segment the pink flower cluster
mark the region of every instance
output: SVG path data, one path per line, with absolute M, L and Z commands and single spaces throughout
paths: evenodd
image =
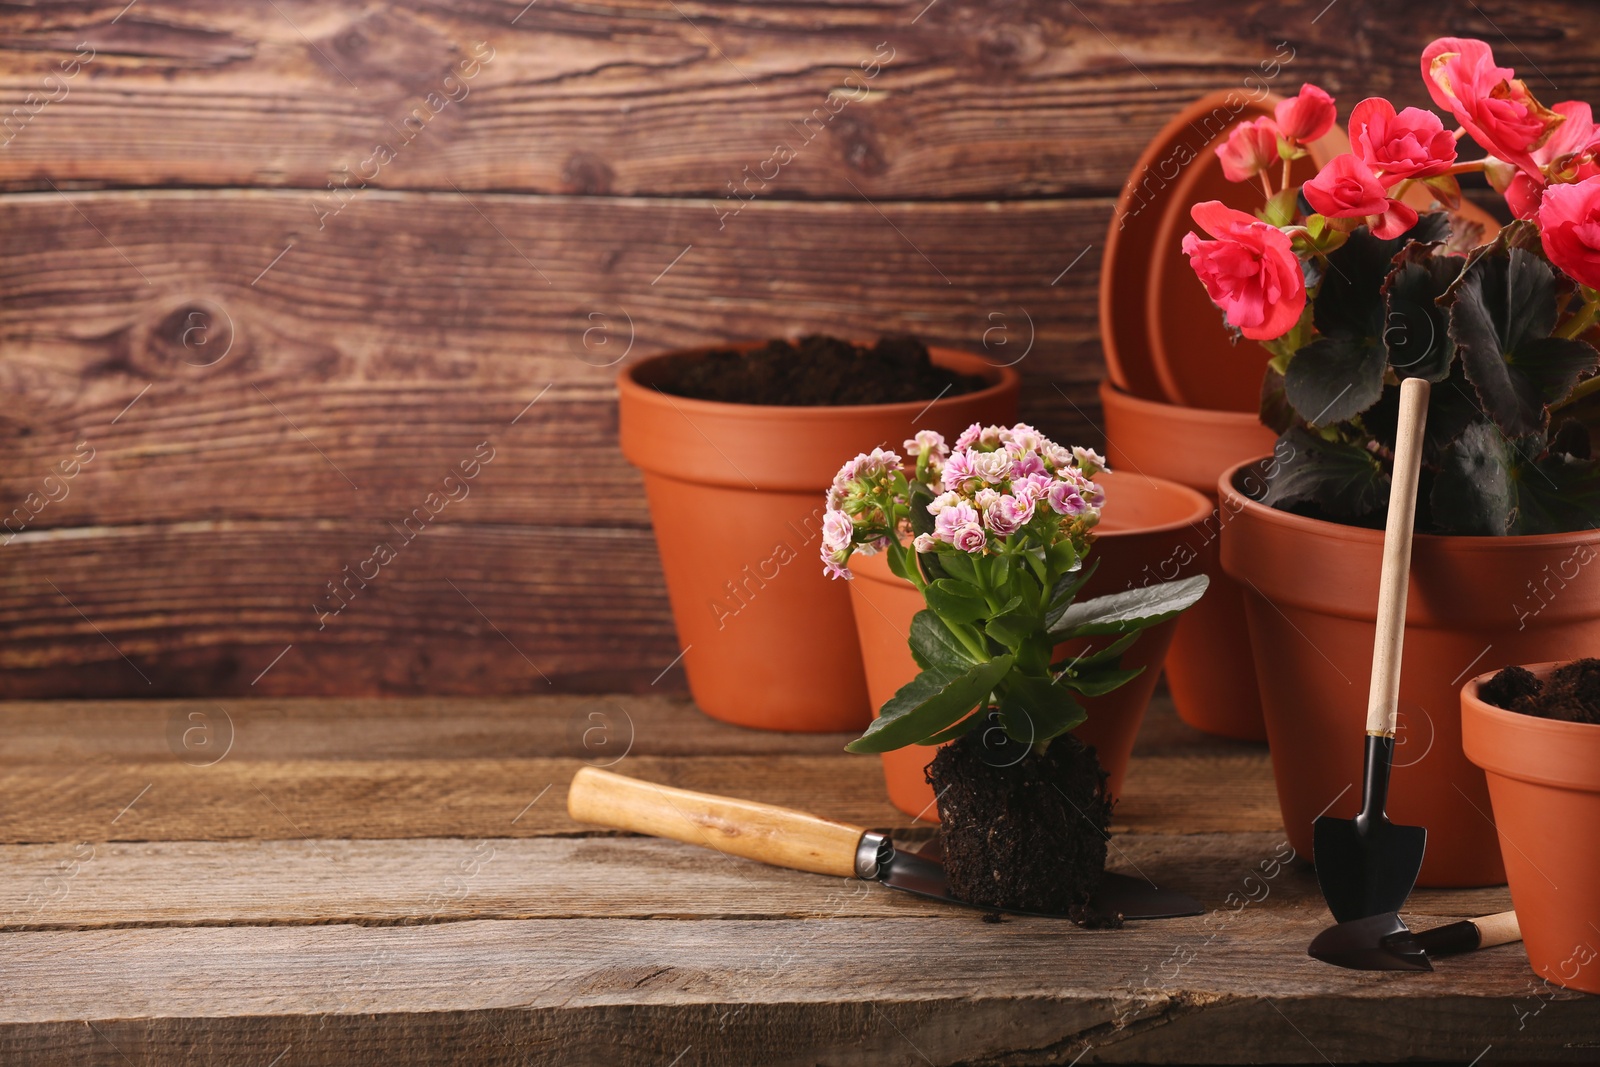
M 1600 132 L 1588 104 L 1570 100 L 1546 109 L 1510 68 L 1498 66 L 1487 43 L 1474 39 L 1440 38 L 1423 50 L 1420 70 L 1435 105 L 1448 112 L 1460 128 L 1451 132 L 1436 113 L 1411 106 L 1398 111 L 1388 100 L 1373 97 L 1356 104 L 1349 121 L 1351 151 L 1332 158 L 1300 190 L 1314 212 L 1343 230 L 1364 223 L 1380 238 L 1398 237 L 1417 223 L 1418 212 L 1400 199 L 1415 182 L 1429 186 L 1437 198 L 1453 203 L 1459 193 L 1454 174 L 1483 169 L 1517 217 L 1536 221 L 1545 252 L 1552 263 L 1583 285 L 1600 289 Z M 1296 326 L 1307 304 L 1302 272 L 1292 239 L 1306 231 L 1302 226 L 1276 226 L 1212 200 L 1193 207 L 1192 218 L 1210 237 L 1186 234 L 1182 247 L 1197 275 L 1230 324 L 1251 340 L 1275 340 Z M 1239 124 L 1217 151 L 1225 176 L 1234 182 L 1260 179 L 1270 196 L 1269 174 L 1278 163 L 1303 156 L 1302 145 L 1330 131 L 1335 117 L 1334 100 L 1314 85 L 1305 85 L 1297 96 L 1279 103 L 1274 116 Z M 1468 134 L 1490 154 L 1484 161 L 1458 162 L 1457 141 Z
M 1097 522 L 1106 497 L 1092 476 L 1105 469 L 1105 461 L 1091 449 L 1061 447 L 1027 424 L 987 427 L 974 423 L 957 440 L 953 448 L 935 431 L 921 431 L 902 446 L 913 459 L 912 478 L 937 495 L 926 510 L 934 519 L 934 532 L 918 535 L 912 543 L 918 552 L 952 550 L 970 553 L 1025 550 L 1051 545 L 1065 537 L 1082 538 Z M 825 573 L 836 578 L 851 578 L 846 564 L 853 551 L 872 552 L 886 545 L 889 537 L 908 537 L 911 482 L 900 468 L 905 463 L 898 454 L 878 449 L 845 463 L 829 490 L 823 523 L 821 552 Z

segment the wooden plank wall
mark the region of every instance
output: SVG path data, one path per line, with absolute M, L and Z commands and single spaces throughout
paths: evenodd
M 1424 104 L 1414 64 L 1423 42 L 1442 33 L 1482 35 L 1547 99 L 1600 98 L 1600 16 L 1579 0 L 1404 5 L 1368 0 L 1251 3 L 953 0 L 805 4 L 654 0 L 425 3 L 285 0 L 264 4 L 90 1 L 0 9 L 0 515 L 21 516 L 0 537 L 0 696 L 462 693 L 648 688 L 677 653 L 639 483 L 615 451 L 615 363 L 679 344 L 814 330 L 860 335 L 911 329 L 929 340 L 1023 357 L 1026 415 L 1067 437 L 1093 438 L 1100 360 L 1094 307 L 1100 252 L 1112 202 L 1139 149 L 1177 107 L 1210 88 L 1258 86 L 1263 64 L 1282 66 L 1275 89 L 1315 79 L 1349 104 L 1373 91 Z M 319 618 L 312 605 L 465 461 L 479 476 L 342 613 Z

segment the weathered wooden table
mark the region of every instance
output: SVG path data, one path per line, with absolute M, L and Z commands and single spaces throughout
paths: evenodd
M 1328 921 L 1308 866 L 1287 856 L 1264 748 L 1202 739 L 1157 701 L 1145 727 L 1116 820 L 1115 865 L 1195 893 L 1207 915 L 1094 933 L 1057 921 L 1012 918 L 1002 923 L 867 884 L 773 869 L 675 843 L 609 834 L 570 822 L 563 809 L 567 780 L 585 761 L 661 782 L 767 800 L 879 827 L 906 823 L 886 802 L 876 760 L 841 753 L 842 737 L 762 734 L 713 723 L 681 701 L 625 696 L 482 700 L 0 704 L 0 1063 L 338 1065 L 446 1062 L 485 1064 L 876 1064 L 1450 1060 L 1482 1063 L 1600 1059 L 1600 999 L 1548 988 L 1531 974 L 1520 945 L 1440 962 L 1434 974 L 1346 973 L 1306 958 L 1305 944 Z M 1505 890 L 1416 893 L 1411 914 L 1424 923 L 1507 908 Z

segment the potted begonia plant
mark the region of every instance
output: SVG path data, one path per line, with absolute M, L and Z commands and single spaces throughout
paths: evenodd
M 1202 575 L 1084 600 L 1075 599 L 1095 570 L 1089 557 L 1104 495 L 1093 479 L 1102 461 L 1087 449 L 1066 449 L 1024 424 L 984 427 L 974 424 L 950 447 L 939 433 L 923 431 L 907 442 L 908 458 L 878 448 L 843 465 L 827 495 L 821 550 L 826 574 L 847 579 L 852 555 L 883 552 L 893 573 L 916 587 L 927 605 L 912 618 L 908 642 L 921 672 L 886 702 L 850 751 L 876 753 L 911 745 L 941 746 L 925 772 L 938 795 L 944 860 L 953 893 L 972 903 L 1020 910 L 1070 913 L 1085 906 L 1104 868 L 1111 810 L 1104 773 L 1095 755 L 1069 732 L 1085 719 L 1081 698 L 1112 691 L 1140 672 L 1119 666 L 1120 654 L 1145 630 L 1172 618 L 1200 598 L 1209 580 Z M 1059 646 L 1077 638 L 1101 642 L 1062 658 Z
M 1401 379 L 1418 375 L 1432 382 L 1414 543 L 1391 817 L 1430 831 L 1420 885 L 1475 885 L 1504 881 L 1483 775 L 1463 756 L 1456 693 L 1462 675 L 1485 656 L 1512 663 L 1578 655 L 1600 645 L 1600 575 L 1582 568 L 1600 539 L 1600 466 L 1591 456 L 1587 398 L 1600 388 L 1596 348 L 1586 339 L 1600 305 L 1600 141 L 1587 104 L 1567 102 L 1548 108 L 1480 41 L 1443 37 L 1423 51 L 1420 70 L 1433 101 L 1459 125 L 1453 130 L 1433 111 L 1364 99 L 1349 114 L 1350 152 L 1333 158 L 1308 182 L 1274 188 L 1254 215 L 1209 202 L 1196 205 L 1182 251 L 1232 328 L 1271 351 L 1260 416 L 1280 437 L 1273 459 L 1228 470 L 1219 483 L 1220 501 L 1234 515 L 1223 533 L 1222 565 L 1251 589 L 1248 612 L 1280 799 L 1291 843 L 1309 853 L 1313 818 L 1353 813 L 1362 776 L 1359 749 L 1343 742 L 1363 719 L 1378 576 Z M 1450 211 L 1461 200 L 1457 176 L 1476 170 L 1504 195 L 1517 219 L 1490 241 Z M 1420 212 L 1404 200 L 1418 186 L 1432 192 L 1432 203 Z M 1466 136 L 1487 154 L 1468 161 L 1457 150 Z M 1276 169 L 1263 153 L 1261 173 Z

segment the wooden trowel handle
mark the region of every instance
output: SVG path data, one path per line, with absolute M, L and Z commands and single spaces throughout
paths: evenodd
M 1520 926 L 1515 911 L 1508 911 L 1473 919 L 1463 920 L 1416 934 L 1416 940 L 1429 955 L 1439 956 L 1468 952 L 1515 942 L 1521 940 Z
M 1374 652 L 1367 717 L 1367 733 L 1372 736 L 1393 737 L 1395 733 L 1413 529 L 1423 438 L 1430 388 L 1426 379 L 1412 377 L 1401 382 L 1398 427 L 1382 559 Z
M 856 851 L 865 829 L 781 807 L 660 785 L 585 766 L 575 774 L 568 795 L 568 812 L 575 820 L 678 841 L 787 868 L 842 877 L 856 876 Z

